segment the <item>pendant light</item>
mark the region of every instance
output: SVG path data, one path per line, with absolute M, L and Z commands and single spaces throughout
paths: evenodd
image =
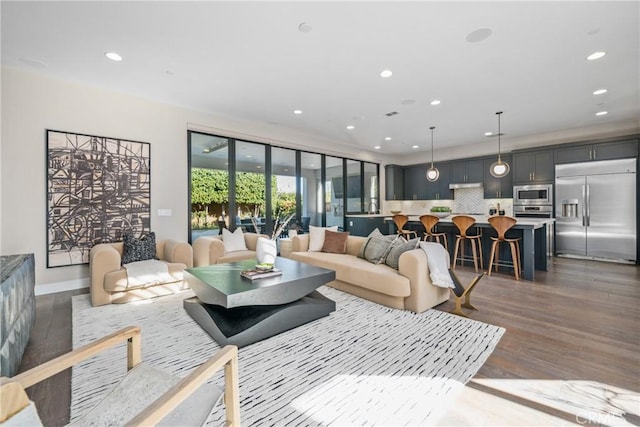
M 501 111 L 495 113 L 498 117 L 498 160 L 490 166 L 490 173 L 493 177 L 498 178 L 502 178 L 509 174 L 510 168 L 507 162 L 502 161 L 501 156 L 501 138 L 500 121 L 500 117 L 503 112 Z
M 431 182 L 434 182 L 438 180 L 439 176 L 439 171 L 438 169 L 434 167 L 433 158 L 433 153 L 434 149 L 433 142 L 433 134 L 435 127 L 431 126 L 430 128 L 431 132 L 431 167 L 427 170 L 426 175 L 426 179 Z

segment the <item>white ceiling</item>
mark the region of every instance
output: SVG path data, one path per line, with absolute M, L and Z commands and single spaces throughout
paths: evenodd
M 293 131 L 317 141 L 330 141 L 353 150 L 395 155 L 430 149 L 429 126 L 435 126 L 435 149 L 484 144 L 495 151 L 496 140 L 482 136 L 487 131 L 497 132 L 496 111 L 502 110 L 503 142 L 578 129 L 640 129 L 640 3 L 636 1 L 534 2 L 152 2 L 2 2 L 2 65 L 48 74 L 52 76 L 129 93 L 218 115 L 263 124 L 266 132 Z M 491 29 L 491 35 L 483 41 L 469 43 L 466 36 L 478 29 Z M 599 49 L 608 52 L 602 60 L 586 61 L 586 56 Z M 109 61 L 103 53 L 114 50 L 125 58 L 120 62 Z M 593 90 L 606 87 L 608 93 L 594 97 Z M 387 68 L 394 74 L 385 80 L 379 73 Z M 308 23 L 311 32 L 299 31 L 300 23 Z M 438 106 L 429 105 L 434 98 L 442 101 Z M 608 111 L 607 116 L 595 117 L 600 110 Z M 304 110 L 302 115 L 293 115 L 295 109 Z M 399 114 L 389 117 L 384 114 L 394 111 Z

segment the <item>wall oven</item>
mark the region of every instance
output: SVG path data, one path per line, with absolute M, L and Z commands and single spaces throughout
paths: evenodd
M 537 206 L 544 205 L 553 206 L 553 188 L 552 184 L 536 184 L 534 185 L 519 185 L 513 187 L 513 203 L 514 207 L 519 205 L 522 206 Z
M 513 207 L 514 217 L 522 219 L 547 218 L 553 218 L 553 184 L 536 184 L 530 185 L 514 186 L 513 197 Z M 546 242 L 547 256 L 553 256 L 555 249 L 554 239 L 555 231 L 554 222 L 549 222 L 546 226 Z

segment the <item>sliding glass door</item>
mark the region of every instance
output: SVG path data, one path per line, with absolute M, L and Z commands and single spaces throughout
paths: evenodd
M 222 228 L 234 229 L 240 227 L 247 231 L 257 231 L 268 234 L 272 233 L 277 224 L 293 214 L 294 218 L 279 236 L 285 238 L 291 228 L 307 234 L 310 226 L 337 226 L 344 230 L 346 215 L 378 210 L 378 179 L 379 165 L 355 160 L 253 142 L 189 131 L 188 135 L 189 157 L 189 199 L 190 209 L 189 232 L 190 243 L 200 236 L 220 234 Z
M 193 242 L 197 237 L 205 235 L 216 235 L 221 233 L 221 228 L 228 226 L 229 189 L 228 158 L 229 139 L 210 135 L 192 132 L 189 136 L 190 154 L 190 237 Z

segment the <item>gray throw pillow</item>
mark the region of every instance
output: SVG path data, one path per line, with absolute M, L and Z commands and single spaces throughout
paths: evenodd
M 142 235 L 139 239 L 134 237 L 133 234 L 129 233 L 124 234 L 123 239 L 123 254 L 121 260 L 122 265 L 134 262 L 147 260 L 156 259 L 156 246 L 155 233 L 151 232 L 145 235 Z
M 368 238 L 362 246 L 361 246 L 357 255 L 357 257 L 364 259 L 364 251 L 367 245 L 367 244 L 372 237 L 379 236 L 383 236 L 383 235 L 378 228 L 376 228 L 367 236 Z
M 399 258 L 403 253 L 417 248 L 420 242 L 420 238 L 414 238 L 414 239 L 407 241 L 402 242 L 399 240 L 394 243 L 391 247 L 384 261 L 386 265 L 397 270 L 399 267 Z
M 387 236 L 380 236 L 372 237 L 365 243 L 366 247 L 364 249 L 364 259 L 374 264 L 379 264 L 383 263 L 393 243 L 398 239 L 405 240 L 399 235 L 391 235 Z

